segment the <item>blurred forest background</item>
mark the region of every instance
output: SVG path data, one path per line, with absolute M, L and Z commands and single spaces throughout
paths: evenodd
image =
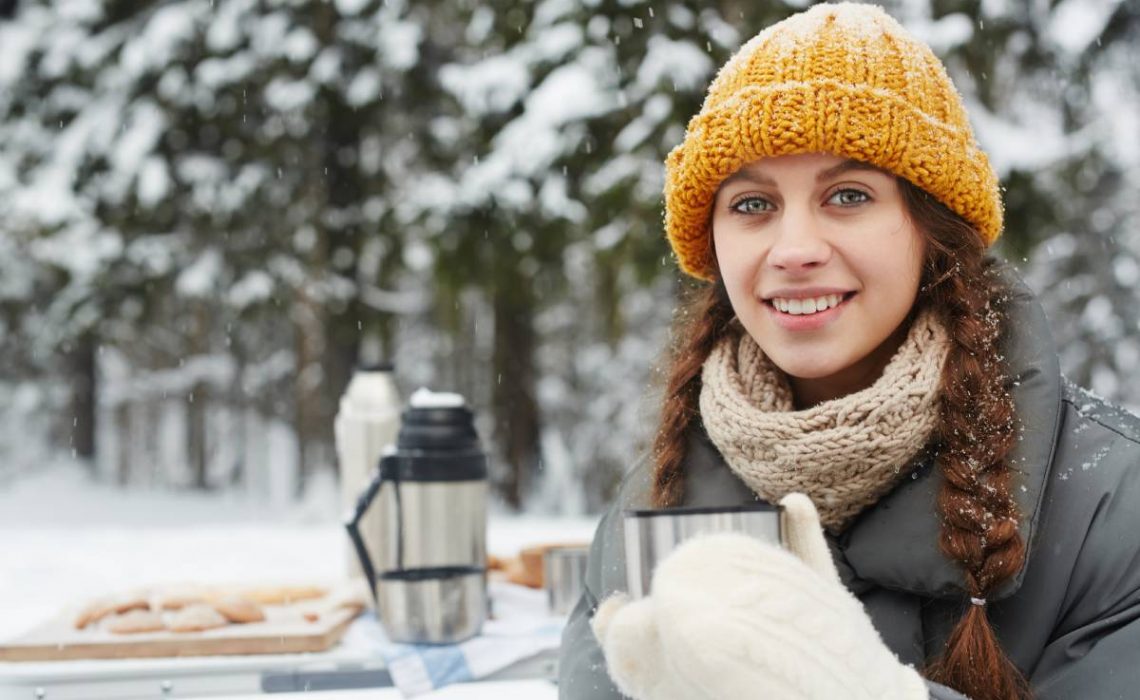
M 716 68 L 748 37 L 808 3 L 725 0 L 0 0 L 0 485 L 66 454 L 78 457 L 100 479 L 136 488 L 243 490 L 269 498 L 295 499 L 317 475 L 335 471 L 332 426 L 338 399 L 357 363 L 392 360 L 404 396 L 419 386 L 462 392 L 477 411 L 498 492 L 505 506 L 571 514 L 599 509 L 654 427 L 653 385 L 681 281 L 662 235 L 662 159 L 678 141 Z M 1018 265 L 1045 300 L 1068 376 L 1119 404 L 1140 407 L 1140 297 L 1140 2 L 1119 0 L 904 0 L 885 6 L 945 60 L 1006 188 L 1007 230 L 999 251 Z

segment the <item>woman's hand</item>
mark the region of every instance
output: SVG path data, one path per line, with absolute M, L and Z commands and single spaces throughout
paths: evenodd
M 924 681 L 914 669 L 901 663 L 881 640 L 858 600 L 840 584 L 813 505 L 805 495 L 792 493 L 781 502 L 785 509 L 784 534 L 787 549 L 738 534 L 717 534 L 692 539 L 664 560 L 655 571 L 650 596 L 632 603 L 622 594 L 603 601 L 592 621 L 606 659 L 608 672 L 621 691 L 638 700 L 771 698 L 783 700 L 834 700 L 838 698 L 877 700 L 925 700 L 928 696 Z

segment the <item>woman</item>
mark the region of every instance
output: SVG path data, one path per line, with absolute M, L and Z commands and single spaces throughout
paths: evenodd
M 975 142 L 959 97 L 937 57 L 880 10 L 866 5 L 817 5 L 763 31 L 721 69 L 684 139 L 667 159 L 666 229 L 683 272 L 706 281 L 679 322 L 654 451 L 629 474 L 594 540 L 584 594 L 565 630 L 559 680 L 562 698 L 863 698 L 1081 699 L 1140 698 L 1140 422 L 1063 381 L 1044 315 L 1022 282 L 984 252 L 1002 232 L 1002 209 L 997 179 Z M 759 500 L 784 503 L 792 517 L 788 550 L 729 535 L 696 539 L 676 551 L 655 573 L 651 597 L 626 602 L 620 511 L 626 508 L 741 505 Z

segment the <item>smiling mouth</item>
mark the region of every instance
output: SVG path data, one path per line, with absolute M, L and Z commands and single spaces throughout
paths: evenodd
M 780 313 L 795 316 L 808 316 L 834 308 L 844 303 L 854 296 L 856 292 L 846 292 L 848 293 L 824 295 L 810 298 L 784 298 L 776 297 L 764 300 L 764 303 Z

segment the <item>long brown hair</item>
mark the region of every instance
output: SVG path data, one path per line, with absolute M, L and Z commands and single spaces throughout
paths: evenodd
M 1026 551 L 1017 526 L 1019 514 L 1012 492 L 1013 471 L 1006 459 L 1016 439 L 1015 410 L 999 345 L 1005 325 L 1003 307 L 1008 291 L 977 230 L 921 189 L 898 178 L 908 215 L 927 240 L 922 283 L 916 304 L 933 308 L 946 328 L 952 344 L 943 370 L 937 434 L 937 462 L 945 480 L 938 496 L 941 524 L 940 547 L 943 554 L 961 565 L 970 597 L 984 599 L 1020 570 Z M 674 342 L 667 366 L 661 417 L 653 445 L 655 469 L 653 499 L 658 508 L 679 505 L 683 499 L 683 468 L 689 431 L 699 420 L 700 368 L 717 342 L 727 333 L 741 332 L 722 282 L 718 281 L 692 289 L 674 325 Z M 924 670 L 928 678 L 961 691 L 974 700 L 1023 700 L 1031 696 L 1026 679 L 1001 649 L 983 607 L 964 601 L 966 610 L 947 639 L 943 653 Z

